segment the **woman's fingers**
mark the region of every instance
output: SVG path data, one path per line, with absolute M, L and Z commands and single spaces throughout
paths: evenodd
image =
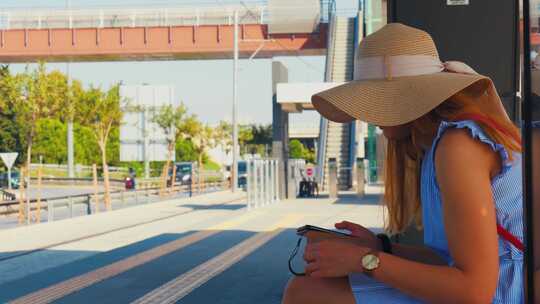
M 317 255 L 317 251 L 314 245 L 307 245 L 304 252 L 304 260 L 309 263 L 315 261 Z
M 339 223 L 334 224 L 337 229 L 343 229 L 348 230 L 352 232 L 362 230 L 363 227 L 357 224 L 346 221 L 343 221 Z
M 343 221 L 335 224 L 335 228 L 340 229 L 345 229 L 350 230 L 348 229 L 354 226 L 354 224 L 347 221 Z
M 314 272 L 315 272 L 319 270 L 319 264 L 315 262 L 307 264 L 305 271 L 306 275 L 310 275 Z

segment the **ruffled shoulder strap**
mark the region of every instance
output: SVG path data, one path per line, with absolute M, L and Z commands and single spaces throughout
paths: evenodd
M 478 124 L 472 120 L 465 120 L 463 121 L 458 121 L 452 122 L 442 121 L 439 127 L 436 138 L 435 138 L 432 150 L 433 156 L 436 150 L 437 145 L 444 134 L 446 130 L 453 128 L 461 129 L 465 129 L 469 131 L 470 136 L 474 139 L 488 145 L 491 149 L 499 154 L 502 162 L 501 167 L 501 176 L 507 172 L 511 169 L 512 165 L 509 155 L 504 146 L 500 144 L 493 141 L 483 130 Z

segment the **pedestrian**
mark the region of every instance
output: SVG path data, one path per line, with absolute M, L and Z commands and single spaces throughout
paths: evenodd
M 336 223 L 336 228 L 349 230 L 353 236 L 352 240 L 333 239 L 310 243 L 305 247 L 306 276 L 293 277 L 285 290 L 284 303 L 439 303 L 523 303 L 523 229 L 521 163 L 521 141 L 519 132 L 509 119 L 491 80 L 460 62 L 441 63 L 433 40 L 426 32 L 394 22 L 365 38 L 357 50 L 354 81 L 312 96 L 313 106 L 327 119 L 344 123 L 357 119 L 379 126 L 388 140 L 384 202 L 386 213 L 386 231 L 390 234 L 400 233 L 412 225 L 423 226 L 425 246 L 407 246 L 390 242 L 386 235 L 376 235 L 359 224 L 347 222 Z

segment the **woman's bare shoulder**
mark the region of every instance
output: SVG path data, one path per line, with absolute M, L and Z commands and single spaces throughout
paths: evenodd
M 437 146 L 435 153 L 435 164 L 436 168 L 443 168 L 448 171 L 461 170 L 465 169 L 470 170 L 488 170 L 487 172 L 497 171 L 500 166 L 500 159 L 498 154 L 488 145 L 472 137 L 469 130 L 465 129 L 448 129 L 442 136 Z

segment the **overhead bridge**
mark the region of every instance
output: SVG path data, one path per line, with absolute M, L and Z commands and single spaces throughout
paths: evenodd
M 281 7 L 283 1 L 271 1 L 270 4 L 249 4 L 244 6 L 208 7 L 117 9 L 39 10 L 24 11 L 20 10 L 4 11 L 0 14 L 0 62 L 26 62 L 39 60 L 50 61 L 96 61 L 190 59 L 211 59 L 230 58 L 233 47 L 234 13 L 238 13 L 240 40 L 239 48 L 241 57 L 249 57 L 255 54 L 260 58 L 284 55 L 326 55 L 327 33 L 327 23 L 320 23 L 320 9 L 311 13 L 306 13 L 306 8 L 301 6 Z M 287 20 L 294 25 L 287 27 Z

